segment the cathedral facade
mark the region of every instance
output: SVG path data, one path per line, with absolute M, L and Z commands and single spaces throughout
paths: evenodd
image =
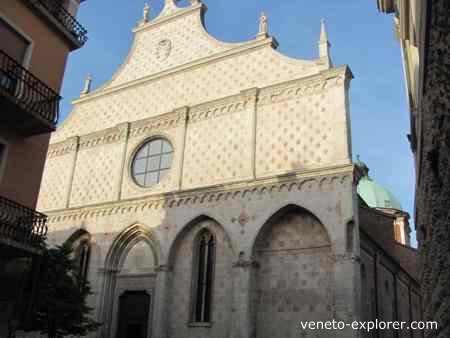
M 261 15 L 258 33 L 254 40 L 241 43 L 224 43 L 208 35 L 203 23 L 205 5 L 195 0 L 187 8 L 178 8 L 173 0 L 166 0 L 165 7 L 156 19 L 149 20 L 149 7 L 144 8 L 142 20 L 134 30 L 134 42 L 128 57 L 109 82 L 91 92 L 89 79 L 71 114 L 52 137 L 38 207 L 49 215 L 49 244 L 72 243 L 79 258 L 80 268 L 91 283 L 94 293 L 90 299 L 95 318 L 104 325 L 92 337 L 198 338 L 358 337 L 359 332 L 348 328 L 338 331 L 302 331 L 300 321 L 338 320 L 348 322 L 376 315 L 377 309 L 389 308 L 397 301 L 392 290 L 401 275 L 409 299 L 418 286 L 413 274 L 376 242 L 377 231 L 360 234 L 360 219 L 393 227 L 395 217 L 364 205 L 357 194 L 356 185 L 361 175 L 352 162 L 348 92 L 352 74 L 347 66 L 333 67 L 329 53 L 330 45 L 324 23 L 320 27 L 319 58 L 312 60 L 292 59 L 278 53 L 276 40 L 268 35 L 268 17 Z M 373 273 L 382 262 L 383 252 L 393 272 L 391 294 L 378 297 L 374 291 L 378 282 Z M 362 284 L 361 259 L 368 265 L 364 277 L 372 283 Z M 410 314 L 411 304 L 398 305 Z M 363 240 L 367 254 L 361 257 Z

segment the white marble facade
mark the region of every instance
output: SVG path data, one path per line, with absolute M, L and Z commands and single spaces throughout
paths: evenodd
M 277 41 L 264 32 L 257 34 L 254 40 L 241 43 L 223 43 L 210 36 L 201 23 L 206 7 L 199 1 L 192 1 L 188 8 L 179 8 L 170 0 L 166 0 L 166 6 L 157 18 L 149 21 L 146 13 L 134 31 L 135 37 L 129 56 L 109 82 L 94 91 L 86 90 L 74 104 L 73 111 L 52 137 L 38 205 L 50 218 L 49 240 L 52 245 L 64 242 L 75 233 L 90 233 L 91 248 L 88 274 L 94 293 L 91 299 L 95 317 L 105 325 L 91 337 L 119 337 L 119 298 L 126 291 L 144 292 L 150 296 L 147 337 L 196 338 L 356 337 L 356 331 L 300 333 L 300 320 L 340 319 L 349 321 L 358 318 L 359 296 L 358 264 L 353 258 L 358 252 L 358 226 L 348 237 L 347 223 L 358 222 L 351 152 L 348 89 L 352 76 L 348 66 L 333 67 L 329 55 L 329 44 L 322 24 L 319 58 L 312 60 L 293 60 L 276 51 Z M 195 260 L 194 242 L 197 234 L 206 229 L 215 237 L 215 255 L 211 299 L 211 318 L 207 324 L 192 321 Z M 147 188 L 140 187 L 132 177 L 133 157 L 144 142 L 159 138 L 167 140 L 173 147 L 173 159 L 169 170 L 159 183 Z

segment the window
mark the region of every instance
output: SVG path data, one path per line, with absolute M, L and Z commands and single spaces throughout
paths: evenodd
M 91 253 L 91 246 L 88 239 L 82 239 L 75 250 L 75 261 L 77 265 L 78 273 L 78 275 L 83 284 L 86 283 L 89 265 L 89 260 Z
M 210 323 L 211 319 L 211 309 L 213 274 L 215 255 L 215 240 L 213 235 L 207 230 L 203 230 L 196 239 L 194 255 L 195 260 L 194 271 L 193 275 L 195 284 L 193 303 L 193 314 L 192 318 L 194 323 Z
M 89 262 L 91 253 L 91 235 L 84 230 L 78 230 L 66 241 L 65 245 L 69 245 L 72 250 L 72 254 L 71 257 L 75 265 L 77 275 L 76 277 L 84 284 L 86 283 L 88 275 Z
M 170 169 L 171 167 L 173 156 L 173 147 L 166 139 L 158 138 L 149 141 L 142 145 L 136 153 L 133 159 L 132 168 L 132 175 L 135 182 L 142 187 L 150 187 L 159 183 L 164 177 Z
M 4 52 L 20 64 L 23 64 L 26 54 L 28 48 L 31 43 L 26 39 L 13 28 L 6 22 L 0 18 L 0 41 L 2 41 L 1 47 Z
M 90 242 L 88 238 L 83 238 L 75 249 L 75 260 L 78 272 L 78 275 L 83 284 L 85 283 L 87 279 L 89 262 L 90 254 Z

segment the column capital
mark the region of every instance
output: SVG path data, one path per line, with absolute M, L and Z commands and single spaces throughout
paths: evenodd
M 159 266 L 155 268 L 155 270 L 157 273 L 162 272 L 171 272 L 173 270 L 171 265 L 162 264 L 160 265 Z
M 234 268 L 246 268 L 246 269 L 250 268 L 254 268 L 256 269 L 260 267 L 260 265 L 257 261 L 251 260 L 237 259 L 239 260 L 232 264 Z

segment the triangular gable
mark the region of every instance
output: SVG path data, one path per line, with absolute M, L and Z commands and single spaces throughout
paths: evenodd
M 203 16 L 207 8 L 198 1 L 186 8 L 179 8 L 170 0 L 166 0 L 165 8 L 156 19 L 138 24 L 134 30 L 135 36 L 131 50 L 125 61 L 108 83 L 75 101 L 73 111 L 52 137 L 52 143 L 59 142 L 71 137 L 86 134 L 113 127 L 118 124 L 159 115 L 183 106 L 190 106 L 230 96 L 250 88 L 268 86 L 317 74 L 329 68 L 328 64 L 319 58 L 314 60 L 300 60 L 287 57 L 276 51 L 277 41 L 265 35 L 259 35 L 253 40 L 241 43 L 228 43 L 219 41 L 208 34 L 204 26 Z

